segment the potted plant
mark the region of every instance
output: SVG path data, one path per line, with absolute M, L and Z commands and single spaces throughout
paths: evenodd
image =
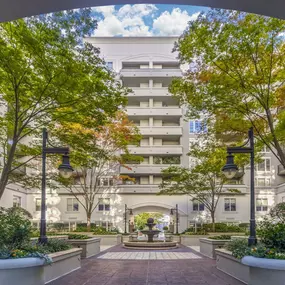
M 39 252 L 37 247 L 29 244 L 30 239 L 31 225 L 30 221 L 27 219 L 31 217 L 28 212 L 21 208 L 17 207 L 6 209 L 1 207 L 0 210 L 0 284 L 18 284 L 20 280 L 21 285 L 43 285 L 45 281 L 44 278 L 44 264 L 51 263 L 51 259 L 46 254 Z

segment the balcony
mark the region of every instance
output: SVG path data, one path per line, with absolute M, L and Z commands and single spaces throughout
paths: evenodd
M 151 184 L 143 185 L 135 184 L 133 185 L 119 185 L 119 192 L 117 193 L 153 193 L 157 193 L 160 191 L 159 186 L 160 185 Z
M 120 73 L 121 77 L 153 77 L 151 78 L 160 77 L 180 77 L 182 76 L 182 72 L 181 70 L 177 68 L 178 69 L 141 69 L 137 68 L 139 69 L 121 69 Z
M 150 88 L 136 87 L 132 87 L 133 92 L 128 94 L 128 96 L 133 97 L 137 96 L 138 97 L 142 96 L 151 97 L 159 97 L 170 96 L 172 95 L 168 92 L 168 88 L 167 87 L 163 87 L 155 88 L 156 87 Z
M 156 127 L 139 127 L 140 131 L 141 134 L 146 136 L 165 135 L 178 135 L 182 136 L 182 127 L 178 126 L 160 126 Z
M 173 154 L 182 155 L 182 146 L 178 145 L 151 145 L 153 146 L 146 145 L 148 146 L 130 147 L 129 148 L 130 153 L 135 154 L 143 155 L 145 154 L 152 155 L 169 154 Z
M 283 165 L 281 164 L 279 165 L 278 166 L 278 175 L 281 176 L 285 176 L 285 169 Z
M 169 167 L 171 165 L 153 164 L 155 165 L 145 164 L 136 164 L 132 165 L 126 165 L 131 168 L 129 169 L 122 167 L 121 166 L 120 173 L 123 174 L 160 174 L 162 170 L 163 170 Z M 177 166 L 180 166 L 178 163 Z
M 174 107 L 161 107 L 147 108 L 133 107 L 129 107 L 127 108 L 127 112 L 128 116 L 182 116 L 182 109 L 181 109 L 177 106 L 178 107 L 172 106 Z

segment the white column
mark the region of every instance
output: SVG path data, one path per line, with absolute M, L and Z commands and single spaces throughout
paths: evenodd
M 149 156 L 149 164 L 151 164 L 152 166 L 153 162 L 153 156 Z
M 153 179 L 154 181 L 153 176 L 153 175 L 149 175 L 149 184 L 153 184 Z
M 153 108 L 153 98 L 150 98 L 149 101 L 149 107 L 152 108 Z
M 149 64 L 149 68 L 153 68 L 153 61 L 150 61 Z
M 149 126 L 152 127 L 153 125 L 153 117 L 149 117 Z
M 153 88 L 153 79 L 150 79 L 149 82 L 149 88 Z
M 152 146 L 153 146 L 153 137 L 149 137 L 149 145 Z

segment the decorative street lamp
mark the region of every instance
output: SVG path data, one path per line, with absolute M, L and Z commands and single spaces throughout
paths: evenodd
M 42 153 L 42 182 L 41 205 L 41 213 L 40 232 L 39 243 L 44 244 L 48 243 L 47 242 L 46 229 L 46 155 L 49 154 L 63 154 L 62 157 L 62 164 L 58 167 L 60 175 L 65 178 L 67 178 L 71 177 L 73 170 L 74 169 L 70 166 L 68 152 L 69 154 L 69 148 L 67 147 L 50 147 L 52 148 L 47 147 L 47 142 L 51 145 L 48 140 L 48 135 L 47 131 L 44 127 L 43 130 Z
M 238 168 L 234 163 L 234 157 L 232 153 L 250 153 L 250 236 L 248 240 L 248 245 L 255 245 L 257 241 L 256 236 L 255 210 L 255 201 L 254 178 L 254 137 L 253 128 L 251 127 L 248 132 L 248 141 L 244 145 L 237 147 L 227 147 L 227 154 L 228 152 L 226 164 L 222 169 L 223 173 L 225 174 L 226 178 L 231 179 L 237 174 Z M 249 147 L 245 146 L 249 143 Z
M 133 215 L 132 209 L 127 207 L 127 204 L 125 204 L 124 220 L 125 226 L 125 230 L 124 232 L 126 235 L 127 231 L 127 213 L 129 210 L 129 215 Z
M 170 211 L 170 215 L 174 215 L 174 211 L 175 212 L 176 218 L 176 234 L 178 234 L 178 230 L 179 216 L 178 209 L 178 205 L 177 203 L 175 208 L 171 208 Z

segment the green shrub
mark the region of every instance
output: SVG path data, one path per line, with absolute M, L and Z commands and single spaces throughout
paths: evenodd
M 0 210 L 0 249 L 5 248 L 9 249 L 13 249 L 19 247 L 23 244 L 29 241 L 29 236 L 31 229 L 31 224 L 28 218 L 27 213 L 20 208 L 19 207 L 15 207 L 7 209 L 1 207 Z
M 261 241 L 266 247 L 275 249 L 279 252 L 285 252 L 285 224 L 280 222 L 279 223 L 275 223 L 270 220 L 266 219 L 258 224 L 257 233 Z
M 226 245 L 226 249 L 227 249 L 232 252 L 232 255 L 236 258 L 240 259 L 245 256 L 248 255 L 250 255 L 250 248 L 248 247 L 248 243 L 247 239 L 235 239 L 231 241 Z
M 270 214 L 271 218 L 283 223 L 285 222 L 285 202 L 281 203 L 280 203 L 275 206 L 270 210 Z
M 218 236 L 214 236 L 208 237 L 209 239 L 218 240 L 230 240 L 231 238 L 231 236 L 229 235 L 220 235 Z
M 91 237 L 87 235 L 73 234 L 69 234 L 68 237 L 68 239 L 82 239 L 80 240 L 88 239 Z
M 106 230 L 105 228 L 101 227 L 97 227 L 93 230 L 93 234 L 96 235 L 111 235 L 109 234 L 114 235 L 118 233 L 116 232 L 111 232 Z
M 47 253 L 52 253 L 67 250 L 72 248 L 73 247 L 64 240 L 56 239 L 49 239 L 47 244 L 42 246 L 44 250 L 46 250 Z
M 228 225 L 225 223 L 215 223 L 215 232 L 243 232 L 246 230 L 238 225 Z M 208 223 L 210 224 L 203 224 L 202 228 L 207 232 L 212 232 L 212 223 Z
M 182 234 L 189 235 L 206 235 L 208 234 L 204 231 L 200 232 L 195 232 L 197 233 L 193 232 L 185 232 Z
M 163 229 L 164 231 L 168 231 L 169 230 L 168 226 L 164 226 Z

